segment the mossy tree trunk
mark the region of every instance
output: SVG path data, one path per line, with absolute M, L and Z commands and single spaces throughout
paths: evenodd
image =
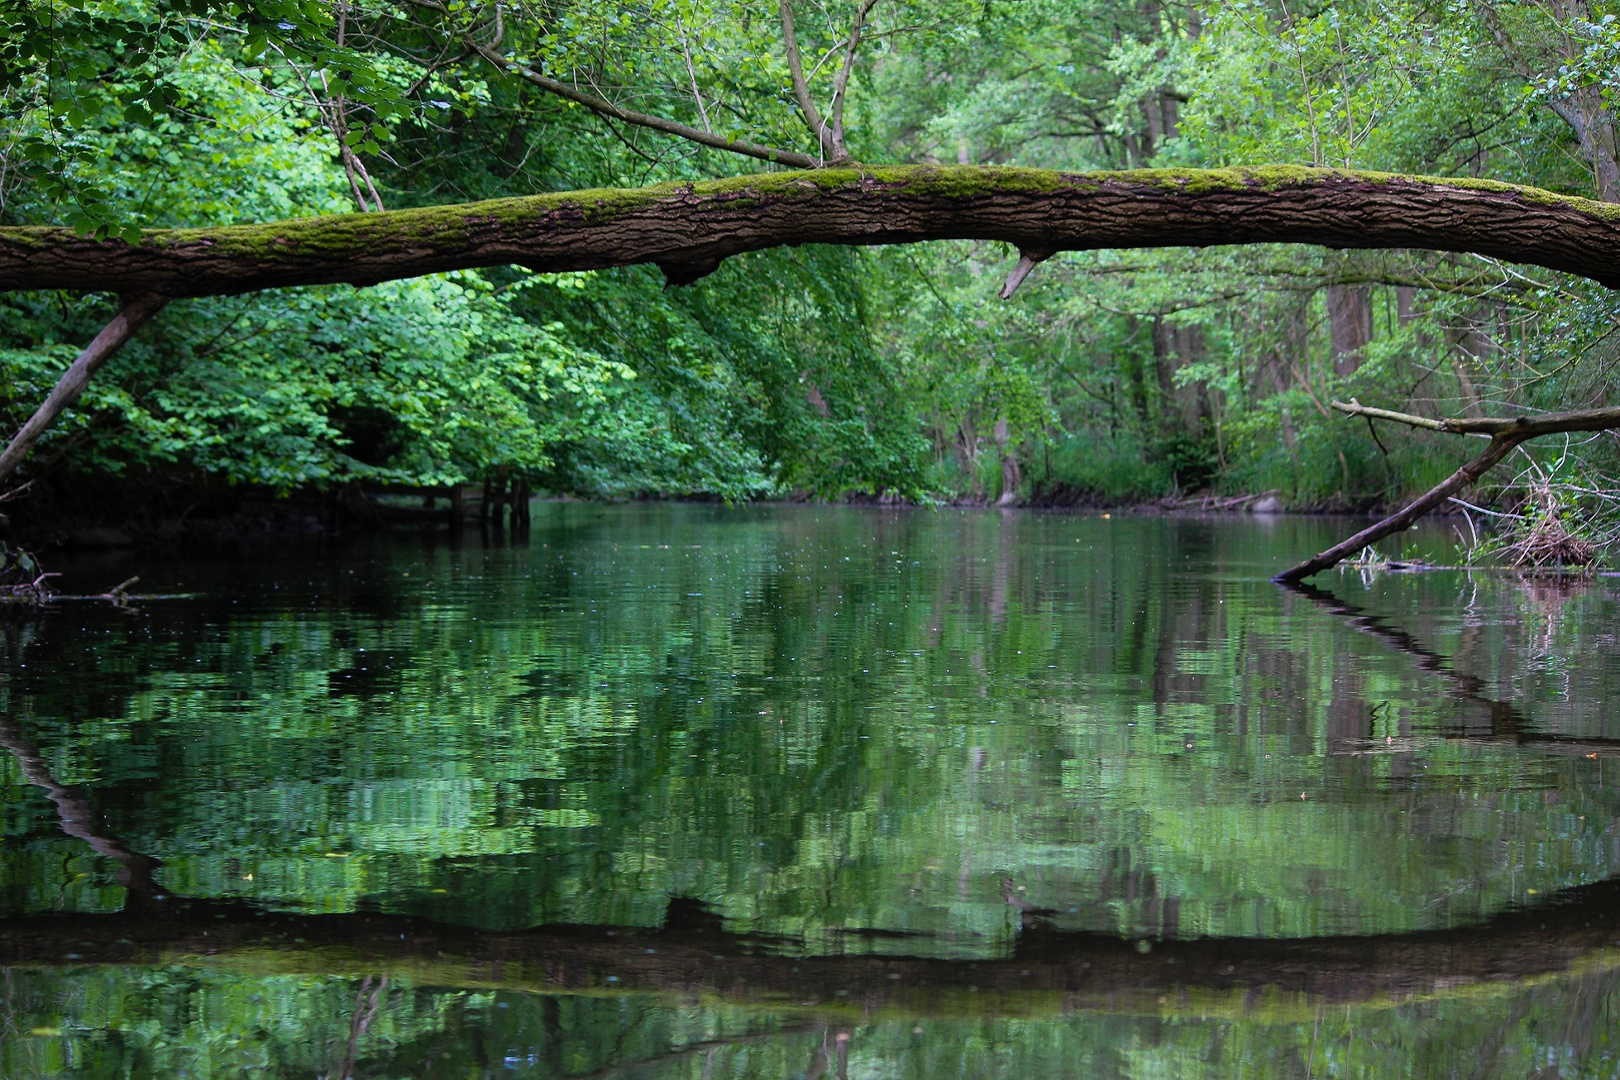
M 781 246 L 811 243 L 871 245 L 950 239 L 999 240 L 1015 246 L 1038 262 L 1057 250 L 1285 242 L 1348 248 L 1408 247 L 1481 254 L 1583 275 L 1609 285 L 1620 285 L 1620 207 L 1495 182 L 1286 167 L 1239 170 L 1155 170 L 1086 174 L 981 166 L 833 168 L 634 189 L 602 189 L 369 214 L 350 214 L 221 228 L 148 231 L 138 244 L 88 239 L 64 228 L 0 227 L 0 289 L 66 289 L 186 297 L 240 293 L 270 288 L 344 282 L 359 285 L 452 270 L 514 263 L 549 272 L 599 269 L 641 263 L 658 264 L 675 284 L 697 280 L 729 256 Z

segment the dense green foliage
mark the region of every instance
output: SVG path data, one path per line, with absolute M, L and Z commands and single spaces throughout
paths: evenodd
M 648 268 L 546 280 L 512 270 L 364 290 L 328 288 L 178 304 L 110 367 L 29 468 L 62 477 L 137 471 L 290 488 L 372 478 L 444 481 L 511 465 L 551 491 L 603 495 L 1137 498 L 1202 490 L 1277 493 L 1293 504 L 1349 506 L 1388 501 L 1448 473 L 1464 451 L 1451 440 L 1393 430 L 1379 439 L 1324 407 L 1336 395 L 1432 414 L 1574 407 L 1612 399 L 1616 302 L 1596 285 L 1474 257 L 1265 248 L 1063 255 L 1042 266 L 1010 303 L 993 299 L 1012 254 L 999 245 L 953 243 L 906 250 L 798 250 L 739 258 L 694 286 L 671 290 Z M 807 154 L 817 152 L 775 4 L 698 0 L 516 6 L 365 3 L 28 0 L 7 7 L 0 36 L 0 222 L 63 221 L 111 236 L 135 226 L 249 220 L 751 171 L 761 163 L 593 113 L 525 77 L 530 72 L 696 128 Z M 1620 199 L 1612 110 L 1620 25 L 1607 2 L 1341 0 L 1308 11 L 1262 0 L 1129 7 L 1092 0 L 885 0 L 873 6 L 851 51 L 852 6 L 796 15 L 806 95 L 860 161 L 953 161 L 1089 168 L 1289 162 L 1497 178 Z M 107 299 L 31 295 L 0 300 L 6 417 L 17 423 L 109 307 Z M 1529 505 L 1560 515 L 1604 510 L 1614 441 L 1534 452 Z

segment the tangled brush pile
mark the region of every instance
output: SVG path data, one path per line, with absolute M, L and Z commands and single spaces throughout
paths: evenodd
M 1510 565 L 1518 568 L 1569 567 L 1585 567 L 1595 563 L 1600 553 L 1599 545 L 1569 529 L 1561 502 L 1551 486 L 1544 482 L 1531 486 L 1525 508 L 1527 512 L 1525 523 L 1501 550 Z
M 48 580 L 59 575 L 43 571 L 36 557 L 29 552 L 0 543 L 0 601 L 14 601 L 43 602 L 51 597 Z

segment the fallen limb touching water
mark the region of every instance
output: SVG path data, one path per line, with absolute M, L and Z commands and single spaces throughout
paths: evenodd
M 1333 401 L 1333 408 L 1350 415 L 1401 423 L 1420 428 L 1458 434 L 1476 434 L 1490 438 L 1488 447 L 1440 483 L 1400 510 L 1275 577 L 1274 581 L 1285 584 L 1297 583 L 1356 554 L 1381 539 L 1409 528 L 1412 524 L 1476 481 L 1524 442 L 1543 435 L 1581 431 L 1602 431 L 1620 428 L 1620 407 L 1614 407 L 1545 414 L 1537 417 L 1435 419 L 1364 406 L 1354 399 L 1348 403 Z

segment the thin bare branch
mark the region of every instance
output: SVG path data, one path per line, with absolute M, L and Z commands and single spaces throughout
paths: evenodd
M 836 147 L 833 141 L 831 130 L 814 103 L 805 77 L 790 0 L 778 0 L 784 37 L 784 49 L 794 93 L 804 119 L 821 148 L 823 159 L 830 161 L 836 157 Z
M 473 49 L 488 62 L 503 72 L 515 74 L 542 90 L 581 105 L 600 115 L 633 125 L 663 132 L 699 144 L 769 162 L 799 168 L 818 168 L 821 160 L 804 154 L 730 138 L 664 118 L 622 108 L 608 100 L 549 77 L 513 61 L 484 45 L 468 42 Z
M 1576 431 L 1603 431 L 1620 427 L 1620 407 L 1612 407 L 1545 414 L 1540 416 L 1504 418 L 1450 418 L 1438 420 L 1361 405 L 1355 398 L 1348 403 L 1333 401 L 1332 408 L 1349 415 L 1364 416 L 1455 434 L 1510 435 L 1520 442 L 1540 435 Z
M 831 126 L 832 154 L 830 164 L 840 164 L 848 161 L 850 157 L 846 144 L 844 121 L 845 103 L 848 85 L 861 41 L 864 22 L 879 0 L 861 0 L 857 8 L 854 21 L 845 51 L 843 65 L 835 78 L 831 106 L 832 119 Z

